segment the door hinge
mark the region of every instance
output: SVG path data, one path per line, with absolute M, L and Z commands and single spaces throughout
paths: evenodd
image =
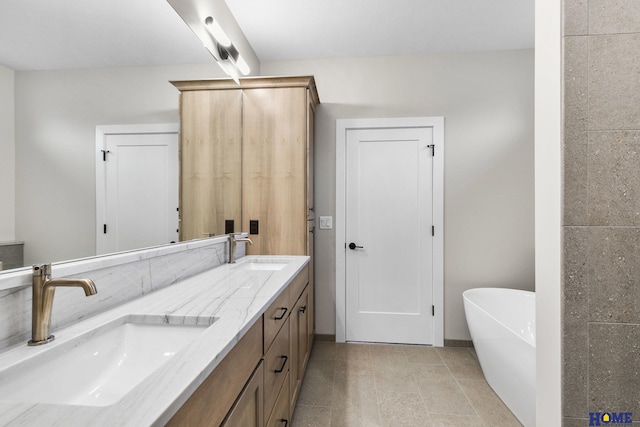
M 436 306 L 432 305 L 432 316 L 435 316 L 435 307 Z
M 435 236 L 435 227 L 436 226 L 432 225 L 432 236 Z
M 432 155 L 434 158 L 435 154 L 435 144 L 432 144 L 427 146 L 429 148 L 431 148 Z
M 107 232 L 107 224 L 104 224 L 103 227 L 103 234 L 106 234 Z

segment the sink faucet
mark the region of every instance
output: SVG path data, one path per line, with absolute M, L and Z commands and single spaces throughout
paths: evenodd
M 81 287 L 84 291 L 86 296 L 94 295 L 98 292 L 93 281 L 89 279 L 51 279 L 51 264 L 33 265 L 32 292 L 33 292 L 32 303 L 32 339 L 28 341 L 28 345 L 33 346 L 45 344 L 54 340 L 54 336 L 50 335 L 51 313 L 55 288 L 60 286 L 71 287 Z
M 251 245 L 253 245 L 253 243 L 251 239 L 242 237 L 237 238 L 235 234 L 236 233 L 230 233 L 228 234 L 230 246 L 229 247 L 229 263 L 235 263 L 235 254 L 237 242 L 247 242 Z

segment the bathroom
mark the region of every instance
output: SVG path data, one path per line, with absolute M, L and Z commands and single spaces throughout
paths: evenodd
M 549 82 L 551 95 L 535 95 L 541 105 L 538 114 L 549 116 L 541 123 L 536 122 L 536 183 L 547 191 L 537 194 L 538 223 L 535 249 L 538 266 L 534 266 L 534 49 L 500 52 L 312 60 L 262 61 L 259 70 L 264 75 L 315 74 L 322 103 L 316 114 L 316 190 L 317 214 L 335 216 L 335 119 L 361 117 L 444 116 L 446 121 L 445 206 L 445 340 L 469 340 L 462 308 L 461 291 L 476 286 L 520 287 L 532 291 L 537 281 L 538 303 L 546 317 L 538 319 L 539 347 L 546 349 L 538 360 L 539 420 L 550 420 L 544 425 L 559 425 L 561 411 L 560 312 L 560 118 L 559 101 L 560 53 L 555 51 L 560 36 L 547 28 L 559 28 L 559 10 L 540 4 L 540 8 L 537 31 L 541 46 L 551 45 L 548 50 L 537 48 L 536 66 L 547 65 L 558 81 Z M 29 243 L 39 238 L 30 232 L 45 236 L 44 243 L 54 245 L 62 260 L 90 255 L 96 243 L 81 236 L 94 236 L 95 211 L 93 166 L 81 160 L 93 157 L 95 125 L 138 123 L 171 123 L 177 121 L 177 92 L 167 81 L 225 76 L 215 64 L 208 62 L 201 65 L 190 65 L 46 71 L 15 71 L 1 69 L 3 125 L 3 161 L 16 156 L 15 179 L 1 180 L 8 204 L 3 203 L 1 227 L 13 223 L 1 240 L 19 239 Z M 330 230 L 316 233 L 316 333 L 324 335 L 335 335 L 335 279 L 333 275 L 335 236 Z M 567 2 L 574 31 L 566 34 L 587 35 L 585 28 L 576 24 L 585 20 L 585 2 Z M 69 213 L 41 209 L 41 205 L 56 206 L 64 196 L 58 188 L 73 188 L 74 200 L 62 200 L 75 208 Z M 566 409 L 567 418 L 588 418 L 585 393 L 583 409 Z M 48 176 L 45 165 L 73 172 L 58 177 Z M 49 139 L 43 135 L 55 135 L 59 149 L 41 149 Z M 42 260 L 27 249 L 26 264 Z M 634 410 L 608 402 L 610 411 Z M 47 180 L 32 181 L 39 173 L 47 174 Z M 0 168 L 5 174 L 13 168 L 11 163 Z M 618 127 L 631 130 L 638 127 L 624 123 Z M 544 81 L 537 83 L 536 90 L 545 90 Z M 600 2 L 591 1 L 593 13 Z M 638 32 L 633 28 L 618 32 Z M 55 242 L 66 241 L 64 248 Z

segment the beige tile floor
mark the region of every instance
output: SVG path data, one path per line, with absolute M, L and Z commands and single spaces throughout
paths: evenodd
M 508 427 L 521 425 L 488 385 L 485 380 L 473 349 L 463 348 L 435 348 L 419 346 L 364 344 L 341 344 L 326 342 L 315 342 L 292 422 L 293 427 L 411 426 L 440 427 L 450 426 L 463 427 Z

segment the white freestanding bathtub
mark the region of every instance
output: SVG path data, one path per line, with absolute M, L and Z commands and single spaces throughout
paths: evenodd
M 487 382 L 525 427 L 535 427 L 535 419 L 536 334 L 535 327 L 535 293 L 521 290 L 493 288 L 469 289 L 463 293 L 464 307 L 468 325 L 476 352 Z

